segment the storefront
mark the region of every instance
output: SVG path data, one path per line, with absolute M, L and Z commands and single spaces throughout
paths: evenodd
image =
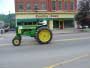
M 31 24 L 37 24 L 37 22 L 41 22 L 45 20 L 46 20 L 49 28 L 53 30 L 54 29 L 62 29 L 67 28 L 74 27 L 74 12 L 68 12 L 70 13 L 64 12 L 55 12 L 51 13 L 47 12 L 46 13 L 42 12 L 37 12 L 39 13 L 16 13 L 16 17 L 17 23 L 18 23 L 22 22 L 20 23 L 26 22 L 27 25 L 28 23 Z

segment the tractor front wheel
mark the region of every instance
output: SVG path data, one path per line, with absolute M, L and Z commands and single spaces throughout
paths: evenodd
M 12 41 L 13 45 L 16 46 L 20 46 L 21 42 L 21 38 L 17 37 L 15 37 Z
M 51 30 L 46 27 L 42 27 L 38 29 L 36 36 L 37 41 L 42 44 L 48 44 L 52 39 L 52 34 Z

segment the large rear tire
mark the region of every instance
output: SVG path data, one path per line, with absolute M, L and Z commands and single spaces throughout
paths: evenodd
M 52 39 L 52 34 L 51 30 L 46 27 L 40 27 L 37 32 L 36 34 L 36 38 L 39 43 L 42 44 L 46 44 L 50 43 L 50 42 Z

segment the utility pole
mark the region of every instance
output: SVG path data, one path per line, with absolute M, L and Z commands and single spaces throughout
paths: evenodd
M 9 25 L 11 29 L 11 19 L 10 10 L 9 12 Z

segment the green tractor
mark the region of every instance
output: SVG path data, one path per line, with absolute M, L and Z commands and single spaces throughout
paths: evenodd
M 36 39 L 38 43 L 43 44 L 48 44 L 52 39 L 52 32 L 51 31 L 45 23 L 46 22 L 39 23 L 41 22 L 37 23 L 39 22 L 34 22 L 37 24 L 33 24 L 27 23 L 26 25 L 26 22 L 21 23 L 23 24 L 17 23 L 16 31 L 16 35 L 13 39 L 12 42 L 14 46 L 20 46 L 22 38 L 22 35 L 24 35 L 32 37 Z

